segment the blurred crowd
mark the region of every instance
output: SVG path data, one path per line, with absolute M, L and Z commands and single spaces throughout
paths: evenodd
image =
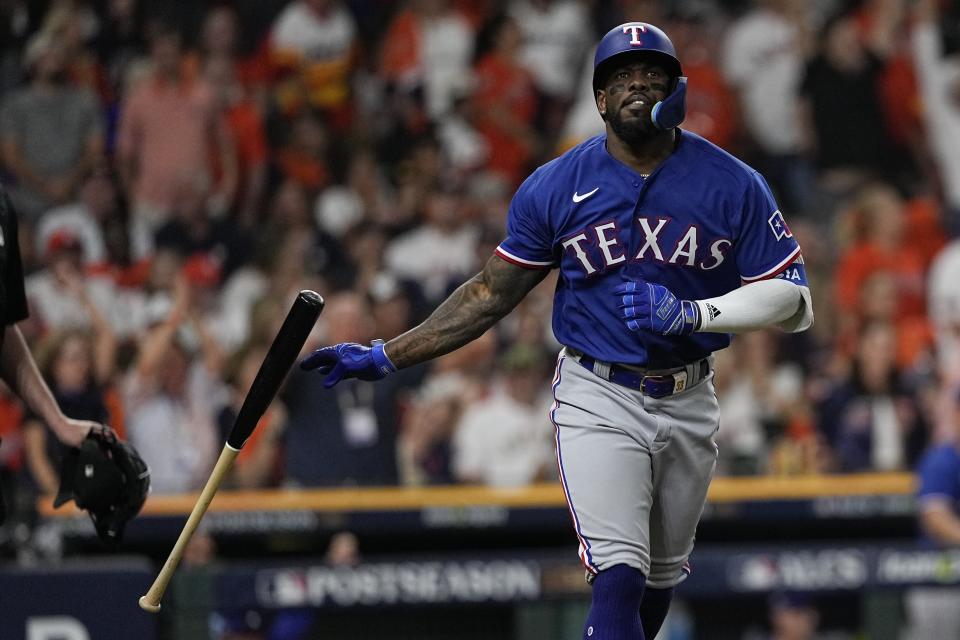
M 788 474 L 911 469 L 927 446 L 952 440 L 960 422 L 960 90 L 960 11 L 956 3 L 927 0 L 646 0 L 242 0 L 200 3 L 153 0 L 9 0 L 0 4 L 0 175 L 20 215 L 31 318 L 21 325 L 58 400 L 70 417 L 105 421 L 136 445 L 151 468 L 154 494 L 194 491 L 202 485 L 247 390 L 297 291 L 308 287 L 324 294 L 328 304 L 307 346 L 393 337 L 416 324 L 457 285 L 478 271 L 500 240 L 511 194 L 532 168 L 603 129 L 590 88 L 593 43 L 623 20 L 642 20 L 663 26 L 676 45 L 690 84 L 686 127 L 734 153 L 764 172 L 803 248 L 818 320 L 811 331 L 798 335 L 758 332 L 741 336 L 718 359 L 721 474 Z M 555 344 L 549 325 L 554 280 L 549 278 L 496 329 L 455 353 L 372 384 L 350 381 L 324 392 L 317 375 L 294 371 L 240 456 L 230 482 L 235 487 L 474 483 L 515 486 L 556 477 L 549 413 Z M 59 446 L 48 427 L 0 390 L 0 474 L 17 486 L 21 504 L 56 490 Z

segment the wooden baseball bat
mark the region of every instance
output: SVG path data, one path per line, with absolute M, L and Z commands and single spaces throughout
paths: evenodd
M 218 460 L 174 546 L 148 592 L 139 599 L 139 607 L 154 614 L 160 610 L 160 601 L 180 561 L 185 549 L 223 480 L 227 475 L 240 451 L 275 395 L 287 373 L 296 359 L 324 306 L 323 298 L 315 292 L 303 289 L 298 295 L 271 346 L 246 396 Z

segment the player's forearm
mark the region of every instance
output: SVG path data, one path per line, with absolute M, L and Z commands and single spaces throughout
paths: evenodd
M 2 352 L 0 356 L 0 373 L 3 379 L 28 407 L 56 431 L 60 434 L 64 417 L 49 388 L 40 373 L 19 328 L 14 325 L 5 327 Z
M 549 270 L 532 270 L 513 265 L 494 255 L 489 258 L 481 272 L 462 285 L 437 308 L 428 319 L 413 329 L 392 340 L 385 345 L 385 353 L 396 368 L 404 368 L 450 352 L 476 339 L 512 310 L 528 292 L 544 279 Z
M 420 325 L 390 341 L 385 346 L 385 352 L 393 364 L 399 369 L 423 362 L 453 351 L 479 337 L 511 310 L 516 303 L 511 304 L 501 296 L 495 296 L 483 279 L 482 274 L 478 274 L 455 291 Z
M 700 311 L 700 325 L 697 332 L 737 333 L 761 328 L 781 325 L 800 314 L 807 313 L 808 297 L 804 295 L 804 288 L 782 279 L 772 279 L 747 284 L 722 296 L 695 301 Z

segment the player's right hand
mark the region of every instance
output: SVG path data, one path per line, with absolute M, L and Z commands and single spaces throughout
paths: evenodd
M 354 343 L 343 343 L 318 349 L 305 358 L 300 363 L 300 368 L 306 371 L 315 370 L 322 375 L 326 376 L 323 383 L 324 388 L 330 389 L 343 379 L 352 378 L 369 381 L 378 380 L 395 371 L 395 367 L 384 351 L 384 341 L 375 339 L 370 347 Z

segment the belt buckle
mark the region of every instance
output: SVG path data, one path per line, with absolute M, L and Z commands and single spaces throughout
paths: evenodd
M 661 398 L 681 392 L 687 387 L 688 373 L 684 370 L 673 374 L 651 375 L 646 375 L 641 378 L 641 390 L 647 395 L 654 398 Z M 648 387 L 648 381 L 653 388 Z

